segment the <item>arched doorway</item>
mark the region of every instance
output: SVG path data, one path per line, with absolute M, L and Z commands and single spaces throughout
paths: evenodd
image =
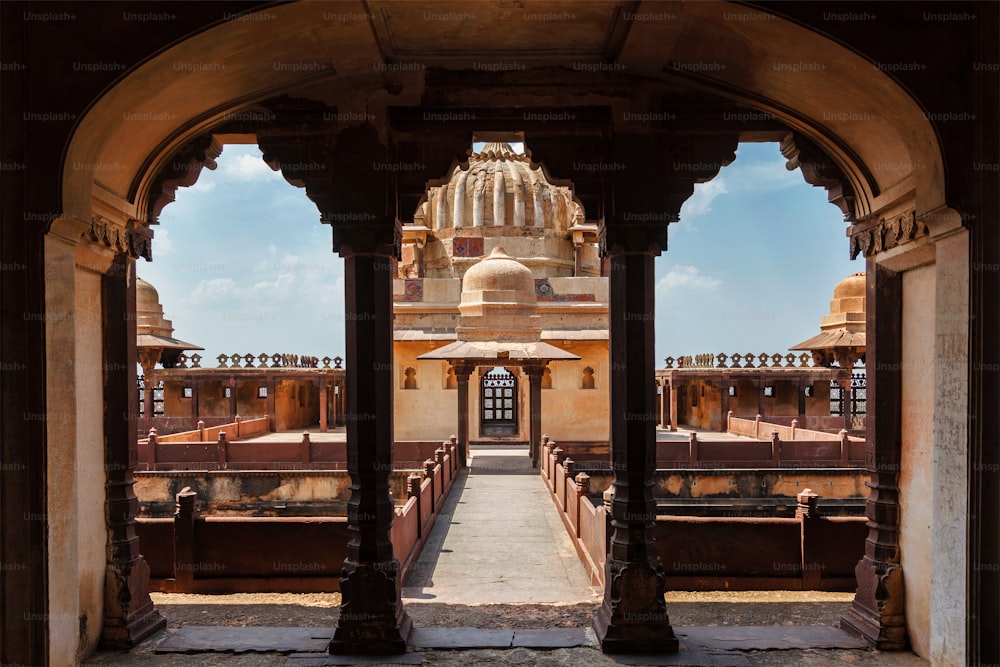
M 519 407 L 520 397 L 517 377 L 508 369 L 501 367 L 494 367 L 482 376 L 480 382 L 480 436 L 518 436 Z
M 925 318 L 900 325 L 937 332 L 937 340 L 920 340 L 920 352 L 929 352 L 948 384 L 941 392 L 907 408 L 936 414 L 931 448 L 943 447 L 965 461 L 966 429 L 948 427 L 947 414 L 965 414 L 969 395 L 966 375 L 948 370 L 967 366 L 967 301 L 969 270 L 967 243 L 958 214 L 945 207 L 942 161 L 933 128 L 920 107 L 898 85 L 845 48 L 785 19 L 729 22 L 721 15 L 733 8 L 723 2 L 686 7 L 677 23 L 638 25 L 620 62 L 641 72 L 661 72 L 670 65 L 658 44 L 679 42 L 688 50 L 671 51 L 678 65 L 696 57 L 698 43 L 782 44 L 784 61 L 806 61 L 821 49 L 832 66 L 821 69 L 778 69 L 771 53 L 734 51 L 718 54 L 731 66 L 698 76 L 697 85 L 771 113 L 803 132 L 847 170 L 865 220 L 855 232 L 855 244 L 887 273 L 897 274 L 934 264 L 930 274 L 909 279 L 906 313 Z M 273 67 L 278 54 L 324 61 L 323 46 L 297 38 L 319 25 L 344 37 L 338 43 L 339 73 L 372 74 L 367 56 L 378 52 L 364 35 L 366 22 L 356 30 L 319 21 L 299 4 L 268 8 L 275 18 L 265 26 L 283 25 L 282 40 L 270 40 L 252 24 L 218 25 L 179 43 L 183 61 L 239 59 L 241 67 L 177 70 L 178 53 L 164 53 L 144 63 L 142 76 L 128 77 L 97 103 L 78 126 L 64 163 L 63 218 L 53 224 L 46 242 L 46 296 L 48 372 L 75 378 L 75 395 L 63 397 L 50 386 L 46 409 L 72 416 L 63 422 L 46 424 L 50 460 L 87 458 L 88 465 L 100 464 L 100 453 L 83 443 L 100 441 L 100 419 L 88 413 L 85 397 L 99 387 L 98 375 L 76 351 L 91 347 L 102 338 L 65 322 L 65 294 L 71 294 L 71 312 L 95 293 L 93 271 L 85 276 L 77 265 L 96 267 L 76 254 L 107 254 L 115 242 L 106 240 L 144 218 L 149 185 L 180 145 L 248 103 L 300 85 L 305 92 L 311 83 L 295 73 L 309 70 Z M 84 575 L 95 585 L 102 584 L 104 555 L 92 546 L 107 527 L 89 523 L 80 553 L 86 566 L 73 565 L 73 557 L 50 552 L 48 573 L 61 625 L 50 632 L 53 642 L 62 647 L 53 655 L 76 654 L 76 643 L 93 644 L 93 634 L 82 640 L 71 630 L 82 604 L 92 616 L 100 613 L 100 595 L 74 596 Z M 74 517 L 86 515 L 103 493 L 67 471 L 37 472 L 49 492 L 48 509 Z M 937 485 L 956 501 L 950 509 L 945 499 L 933 507 L 934 526 L 964 525 L 968 465 L 933 470 Z M 963 577 L 935 582 L 916 572 L 912 585 L 934 599 L 966 600 Z M 169 123 L 127 127 L 118 119 L 142 106 L 142 100 L 177 113 Z M 964 604 L 942 606 L 933 631 L 946 638 L 965 625 Z M 125 164 L 121 174 L 104 174 L 97 184 L 93 174 L 69 168 L 77 158 L 81 164 Z M 851 124 L 853 114 L 866 114 L 868 104 L 895 111 L 890 120 Z M 940 556 L 964 562 L 964 537 L 949 540 L 944 532 L 936 540 L 949 548 Z M 900 305 L 889 300 L 877 308 L 879 318 L 894 321 L 889 313 Z M 56 541 L 78 532 L 75 526 L 53 526 Z M 901 178 L 898 164 L 923 165 L 923 169 Z M 891 328 L 886 345 L 898 345 L 904 333 Z M 912 215 L 897 203 L 920 201 Z M 882 245 L 890 232 L 901 250 Z M 908 386 L 921 380 L 907 375 L 900 380 Z M 325 95 L 337 98 L 336 84 Z M 890 391 L 899 403 L 902 389 Z M 61 499 L 55 490 L 71 489 Z M 371 88 L 382 91 L 381 78 Z M 696 71 L 674 66 L 673 72 Z M 902 440 L 916 442 L 908 432 Z M 609 219 L 622 213 L 608 210 Z

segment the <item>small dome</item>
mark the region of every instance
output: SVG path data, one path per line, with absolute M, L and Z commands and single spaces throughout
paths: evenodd
M 857 297 L 865 298 L 866 292 L 866 276 L 865 272 L 858 272 L 849 276 L 837 284 L 834 289 L 834 299 Z
M 522 301 L 522 297 L 534 304 L 536 300 L 534 278 L 530 269 L 509 256 L 501 246 L 496 246 L 489 255 L 467 271 L 463 280 L 463 302 L 465 302 L 465 296 L 474 292 L 510 292 L 516 298 L 507 300 Z
M 536 342 L 541 339 L 534 278 L 531 270 L 506 254 L 502 247 L 496 246 L 492 252 L 465 273 L 459 310 L 460 314 L 460 323 L 456 330 L 459 340 L 475 341 L 479 340 Z
M 172 322 L 164 317 L 164 313 L 157 290 L 149 282 L 137 277 L 136 286 L 136 300 L 137 334 L 150 334 L 160 336 L 172 337 L 173 331 Z

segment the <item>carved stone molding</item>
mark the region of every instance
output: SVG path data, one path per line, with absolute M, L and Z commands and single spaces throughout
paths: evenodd
M 887 217 L 870 216 L 860 221 L 849 229 L 851 256 L 854 260 L 859 254 L 869 258 L 883 251 L 888 250 L 929 234 L 927 226 L 917 222 L 915 209 L 910 209 L 898 215 Z
M 89 229 L 84 234 L 85 238 L 109 248 L 118 253 L 124 253 L 135 259 L 141 257 L 152 262 L 152 244 L 153 232 L 146 226 L 138 221 L 130 219 L 126 223 L 124 227 L 101 215 L 93 215 Z
M 853 221 L 855 214 L 855 194 L 842 170 L 820 149 L 812 142 L 800 134 L 790 133 L 781 141 L 780 149 L 783 156 L 787 159 L 786 168 L 791 171 L 799 168 L 805 181 L 811 185 L 826 188 L 830 203 L 835 205 L 843 212 L 845 221 Z
M 178 150 L 155 178 L 149 190 L 147 215 L 150 222 L 156 224 L 163 208 L 175 200 L 177 187 L 189 187 L 197 181 L 203 168 L 214 170 L 217 166 L 216 160 L 222 152 L 222 147 L 209 135 L 198 136 Z

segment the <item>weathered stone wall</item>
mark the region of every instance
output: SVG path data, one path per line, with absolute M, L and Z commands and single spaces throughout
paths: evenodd
M 903 302 L 901 371 L 902 375 L 902 413 L 901 428 L 902 450 L 900 478 L 900 547 L 906 594 L 906 614 L 908 633 L 915 651 L 922 656 L 929 655 L 931 568 L 931 528 L 933 501 L 934 392 L 934 350 L 935 270 L 933 264 L 903 273 Z

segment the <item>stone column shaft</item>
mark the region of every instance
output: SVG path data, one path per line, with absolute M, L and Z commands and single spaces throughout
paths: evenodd
M 321 375 L 319 383 L 319 424 L 320 432 L 327 432 L 328 428 L 327 383 L 325 376 Z
M 882 268 L 872 258 L 867 262 L 866 316 L 866 374 L 867 378 L 866 465 L 872 479 L 868 484 L 871 490 L 866 504 L 869 532 L 865 545 L 865 555 L 855 569 L 858 589 L 850 610 L 840 619 L 843 628 L 861 637 L 879 650 L 900 650 L 908 647 L 904 611 L 905 593 L 899 546 L 899 494 L 898 481 L 901 456 L 901 368 L 902 290 L 901 275 Z
M 652 478 L 655 467 L 655 397 L 650 390 L 655 384 L 654 355 L 654 258 L 666 244 L 666 225 L 622 225 L 604 228 L 606 253 L 610 258 L 611 455 L 614 476 L 614 495 L 611 505 L 611 538 L 606 567 L 604 601 L 593 622 L 604 652 L 611 653 L 677 652 L 679 644 L 670 625 L 664 599 L 665 581 L 654 538 L 656 503 L 652 493 Z
M 530 426 L 529 431 L 529 454 L 532 460 L 533 468 L 538 466 L 541 436 L 541 402 L 542 394 L 541 383 L 544 372 L 546 366 L 524 366 L 523 369 L 529 380 L 529 408 L 530 412 L 529 419 Z
M 136 375 L 135 260 L 124 254 L 118 254 L 102 280 L 104 391 L 104 444 L 107 479 L 106 517 L 109 534 L 105 586 L 105 603 L 101 644 L 105 648 L 125 649 L 133 647 L 150 635 L 166 626 L 166 620 L 154 607 L 149 595 L 149 567 L 141 554 L 135 528 L 135 518 L 140 510 L 133 488 L 133 472 L 138 459 L 137 436 Z
M 351 480 L 348 513 L 350 536 L 341 577 L 342 604 L 340 618 L 328 651 L 337 654 L 403 654 L 411 624 L 401 605 L 399 567 L 390 538 L 395 508 L 389 491 L 393 436 L 392 263 L 399 233 L 394 224 L 385 223 L 364 228 L 351 226 L 343 230 L 334 225 L 334 246 L 345 258 L 345 301 L 347 465 Z
M 454 366 L 457 385 L 458 415 L 457 433 L 458 443 L 458 462 L 461 469 L 467 467 L 467 461 L 469 437 L 469 381 L 474 367 L 470 365 L 456 364 Z

